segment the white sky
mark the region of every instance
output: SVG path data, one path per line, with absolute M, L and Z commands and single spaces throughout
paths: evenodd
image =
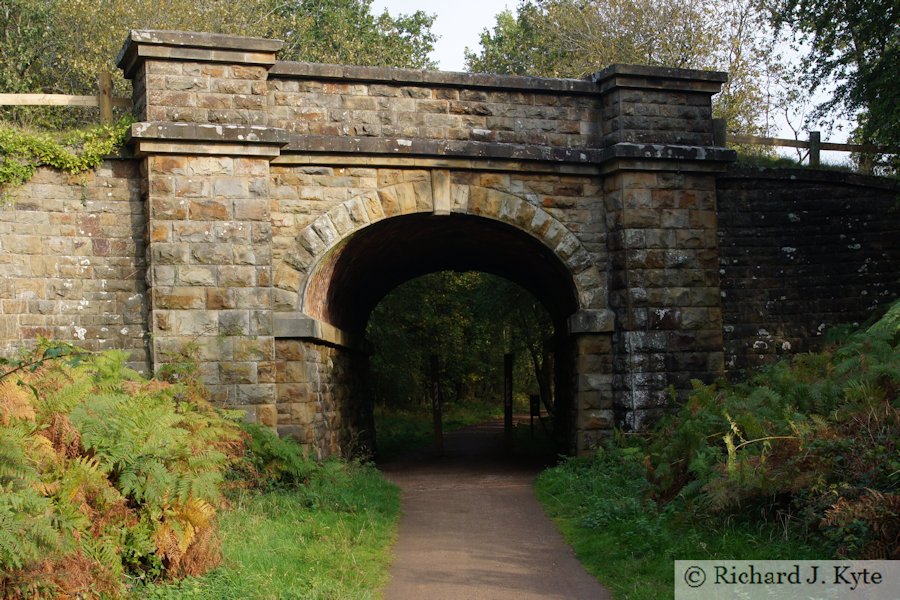
M 464 71 L 464 51 L 467 46 L 473 50 L 479 49 L 479 35 L 486 28 L 492 28 L 495 22 L 495 15 L 507 8 L 514 11 L 519 4 L 518 0 L 453 0 L 447 1 L 425 0 L 374 0 L 372 4 L 372 14 L 381 14 L 386 7 L 392 15 L 413 13 L 418 10 L 438 15 L 431 30 L 440 37 L 435 44 L 435 49 L 432 55 L 440 70 L 449 71 Z

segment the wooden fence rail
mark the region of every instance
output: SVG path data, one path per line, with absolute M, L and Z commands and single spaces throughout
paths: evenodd
M 111 78 L 108 73 L 101 73 L 98 78 L 99 89 L 97 95 L 42 94 L 12 94 L 0 93 L 0 106 L 64 106 L 87 107 L 100 107 L 100 119 L 103 124 L 113 123 L 113 107 L 129 109 L 132 105 L 131 98 L 114 97 Z
M 808 161 L 811 166 L 820 166 L 820 151 L 854 152 L 865 156 L 862 167 L 867 172 L 871 171 L 873 156 L 877 154 L 900 154 L 900 147 L 882 146 L 871 144 L 857 144 L 826 142 L 821 141 L 821 133 L 817 131 L 809 131 L 809 140 L 803 140 L 767 137 L 742 134 L 726 133 L 726 121 L 722 119 L 714 119 L 714 137 L 716 145 L 724 146 L 728 144 L 762 145 L 767 146 L 809 149 Z

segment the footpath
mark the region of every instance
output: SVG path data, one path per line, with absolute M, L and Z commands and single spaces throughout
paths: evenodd
M 611 599 L 610 593 L 585 571 L 535 498 L 531 483 L 543 466 L 540 461 L 509 457 L 503 451 L 501 422 L 472 427 L 445 435 L 445 452 L 442 458 L 426 452 L 381 466 L 384 474 L 401 488 L 403 512 L 388 585 L 385 591 L 385 600 L 482 600 Z

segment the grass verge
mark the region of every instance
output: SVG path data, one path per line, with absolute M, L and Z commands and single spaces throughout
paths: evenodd
M 201 577 L 188 578 L 172 584 L 159 584 L 138 588 L 134 597 L 160 599 L 355 599 L 378 598 L 387 580 L 387 570 L 399 512 L 399 489 L 389 484 L 373 466 L 334 461 L 326 463 L 311 476 L 307 484 L 295 489 L 273 490 L 260 493 L 242 492 L 232 501 L 232 508 L 220 517 L 223 557 L 223 566 Z
M 661 508 L 651 500 L 645 500 L 648 486 L 640 454 L 628 452 L 635 449 L 610 449 L 590 459 L 570 459 L 542 473 L 535 483 L 537 496 L 587 570 L 612 591 L 616 600 L 660 600 L 674 596 L 673 561 L 680 559 L 805 559 L 825 558 L 816 549 L 791 539 L 785 539 L 784 532 L 771 524 L 753 524 L 751 520 L 699 521 L 691 517 L 674 503 Z

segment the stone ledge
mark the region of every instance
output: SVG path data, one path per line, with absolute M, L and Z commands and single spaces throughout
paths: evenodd
M 518 160 L 492 159 L 487 158 L 471 159 L 465 157 L 443 156 L 439 157 L 429 156 L 398 156 L 381 154 L 325 153 L 284 153 L 272 161 L 274 165 L 335 166 L 359 166 L 370 167 L 481 170 L 595 176 L 601 172 L 598 166 L 558 162 L 554 163 Z
M 292 135 L 284 151 L 296 153 L 361 154 L 398 156 L 461 157 L 472 160 L 491 159 L 598 165 L 624 159 L 632 159 L 636 161 L 662 161 L 682 163 L 729 163 L 735 160 L 737 154 L 730 149 L 716 147 L 649 144 L 619 143 L 603 149 L 591 148 L 570 148 L 471 141 L 362 137 Z
M 654 160 L 675 160 L 688 161 L 733 162 L 737 156 L 736 151 L 721 147 L 707 146 L 694 146 L 670 144 L 645 144 L 625 142 L 621 142 L 604 149 L 604 160 L 628 158 Z
M 874 187 L 887 190 L 895 190 L 900 191 L 900 181 L 892 178 L 850 172 L 811 168 L 757 167 L 734 165 L 720 175 L 721 178 L 744 179 L 761 179 L 791 181 L 803 181 L 840 184 L 867 187 Z
M 293 135 L 285 151 L 303 153 L 347 153 L 382 154 L 404 156 L 456 156 L 470 158 L 491 158 L 593 164 L 601 158 L 601 151 L 596 149 L 576 148 L 560 148 L 545 146 L 510 144 L 489 142 L 425 139 L 417 138 L 411 139 L 397 138 Z
M 126 78 L 131 78 L 142 61 L 149 58 L 270 66 L 275 63 L 276 52 L 282 48 L 283 44 L 281 40 L 196 32 L 149 30 L 131 30 L 128 35 L 116 59 L 116 65 L 123 70 Z
M 589 333 L 606 333 L 615 331 L 615 316 L 612 310 L 604 309 L 585 309 L 578 311 L 569 317 L 568 324 L 570 333 L 574 334 Z
M 244 156 L 275 157 L 279 156 L 282 148 L 289 140 L 287 132 L 283 129 L 259 126 L 239 125 L 213 125 L 190 123 L 160 122 L 141 122 L 132 124 L 129 136 L 129 143 L 133 145 L 135 156 L 159 153 L 168 154 L 214 154 Z
M 330 324 L 300 313 L 274 313 L 274 338 L 290 338 L 307 339 L 328 345 L 341 347 L 356 350 L 365 350 L 365 343 L 357 336 L 336 327 Z
M 482 88 L 500 90 L 563 93 L 582 95 L 595 95 L 598 90 L 594 82 L 583 80 L 456 72 L 380 67 L 367 67 L 301 62 L 277 61 L 270 70 L 270 77 L 288 79 L 298 78 L 303 79 L 337 80 L 351 82 L 374 83 L 394 83 L 400 85 L 430 85 L 446 87 Z
M 598 93 L 606 93 L 616 88 L 649 89 L 672 91 L 684 91 L 714 94 L 719 92 L 723 83 L 728 79 L 727 73 L 723 72 L 627 64 L 613 64 L 591 75 L 589 80 L 598 86 Z

